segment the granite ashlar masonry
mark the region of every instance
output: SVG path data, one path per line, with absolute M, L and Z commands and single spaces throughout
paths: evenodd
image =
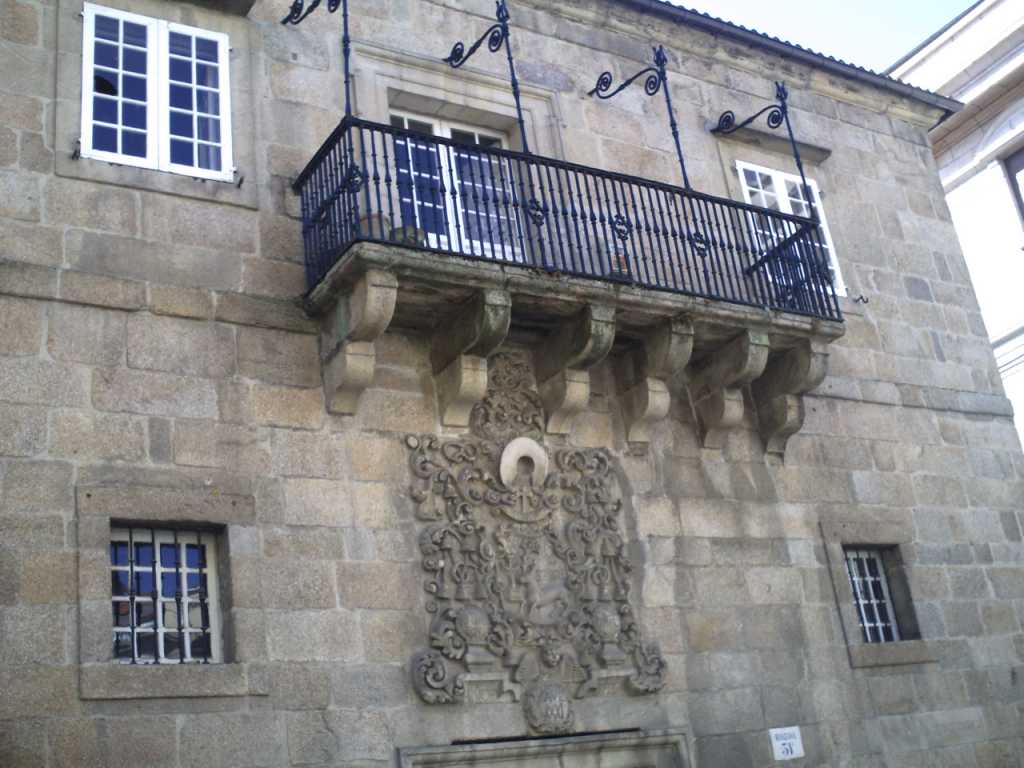
M 298 203 L 289 186 L 343 114 L 338 17 L 282 28 L 285 3 L 106 0 L 109 7 L 230 35 L 234 154 L 240 186 L 74 158 L 81 125 L 82 1 L 0 0 L 0 352 L 0 764 L 7 766 L 379 766 L 443 761 L 451 744 L 538 736 L 528 708 L 494 684 L 472 681 L 460 702 L 427 705 L 414 687 L 412 659 L 432 641 L 409 435 L 459 442 L 469 436 L 474 402 L 451 397 L 436 352 L 449 312 L 409 309 L 410 277 L 398 277 L 394 312 L 372 337 L 373 366 L 354 406 L 341 413 L 325 396 L 324 373 L 339 353 L 306 295 Z M 600 68 L 629 74 L 649 59 L 651 42 L 664 42 L 690 180 L 703 192 L 742 200 L 736 160 L 790 172 L 791 159 L 766 140 L 716 140 L 705 128 L 726 107 L 749 114 L 769 102 L 775 80 L 786 80 L 799 141 L 824 151 L 808 153 L 849 297 L 842 300 L 842 336 L 829 339 L 827 373 L 803 398 L 803 423 L 780 452 L 766 451 L 749 387 L 738 387 L 743 417 L 708 446 L 690 399 L 685 370 L 658 368 L 670 402 L 636 434 L 636 404 L 625 395 L 622 345 L 588 364 L 586 401 L 532 437 L 550 457 L 576 452 L 607 457 L 629 576 L 629 605 L 645 641 L 658 646 L 664 677 L 656 691 L 640 692 L 603 677 L 593 695 L 571 699 L 572 722 L 552 745 L 592 762 L 587 740 L 562 741 L 568 735 L 637 728 L 648 736 L 591 737 L 637 764 L 749 767 L 774 765 L 767 729 L 800 725 L 806 758 L 791 765 L 1020 767 L 1024 760 L 1024 461 L 927 142 L 942 109 L 925 97 L 802 55 L 687 20 L 651 2 L 516 0 L 513 38 L 533 149 L 541 155 L 679 185 L 662 103 L 631 91 L 606 104 L 583 98 Z M 494 12 L 490 0 L 351 0 L 355 112 L 385 124 L 392 109 L 505 129 L 515 122 L 502 58 L 481 54 L 455 74 L 439 61 L 457 35 L 485 29 Z M 110 521 L 216 528 L 224 664 L 133 666 L 110 662 Z M 861 667 L 837 597 L 832 529 L 899 545 L 921 641 L 920 653 Z M 550 412 L 535 376 L 545 329 L 524 323 L 512 289 L 507 334 L 476 356 L 514 355 L 529 362 L 531 394 Z M 532 741 L 522 747 L 477 746 L 524 762 L 552 758 Z M 550 295 L 574 308 L 583 304 L 572 281 L 549 277 Z M 479 374 L 470 344 L 443 360 Z M 757 333 L 786 319 L 763 314 Z M 416 254 L 448 270 L 445 256 Z

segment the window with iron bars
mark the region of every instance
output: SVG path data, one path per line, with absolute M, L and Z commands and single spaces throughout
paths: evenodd
M 147 527 L 124 526 L 111 528 L 110 556 L 113 658 L 121 663 L 136 664 L 163 664 L 208 663 L 221 661 L 220 616 L 217 582 L 216 545 L 217 534 L 208 530 L 162 529 Z
M 844 551 L 847 570 L 853 592 L 856 611 L 865 642 L 870 643 L 896 642 L 902 639 L 884 561 L 884 547 L 846 547 Z

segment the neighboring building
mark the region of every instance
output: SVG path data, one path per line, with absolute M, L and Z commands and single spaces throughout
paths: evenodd
M 1018 298 L 1016 287 L 1024 283 L 1024 60 L 1024 5 L 1013 0 L 980 0 L 889 69 L 891 76 L 964 102 L 965 108 L 931 129 L 930 136 L 949 208 L 962 246 L 1001 373 L 1007 397 L 1013 403 L 1019 435 L 1024 439 L 1024 308 Z
M 1024 461 L 926 133 L 960 103 L 673 5 L 647 0 L 516 1 L 510 24 L 527 135 L 520 135 L 500 29 L 458 70 L 441 61 L 458 38 L 469 44 L 495 23 L 492 0 L 351 0 L 353 114 L 343 125 L 341 19 L 323 4 L 302 24 L 282 26 L 285 1 L 0 0 L 0 766 L 445 766 L 479 760 L 532 765 L 745 767 L 774 765 L 1019 767 L 1024 756 Z M 759 121 L 729 134 L 707 130 L 727 108 L 742 118 L 770 105 L 784 79 L 808 183 L 799 178 L 784 132 Z M 648 65 L 655 44 L 668 48 L 667 73 L 692 190 L 684 190 L 656 69 L 607 102 L 587 95 L 603 69 L 602 95 Z

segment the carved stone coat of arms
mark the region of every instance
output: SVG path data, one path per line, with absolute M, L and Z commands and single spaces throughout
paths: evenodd
M 544 448 L 544 410 L 534 390 L 529 364 L 512 354 L 500 353 L 491 358 L 488 393 L 472 412 L 470 435 L 455 440 L 423 435 L 406 437 L 414 480 L 412 493 L 422 525 L 420 543 L 430 617 L 429 646 L 414 655 L 411 666 L 415 690 L 428 704 L 465 701 L 469 686 L 487 686 L 522 702 L 529 725 L 539 733 L 567 732 L 573 725 L 572 699 L 595 695 L 619 682 L 640 693 L 657 691 L 664 685 L 665 663 L 656 644 L 645 643 L 630 602 L 631 565 L 620 529 L 622 501 L 610 454 L 602 449 Z

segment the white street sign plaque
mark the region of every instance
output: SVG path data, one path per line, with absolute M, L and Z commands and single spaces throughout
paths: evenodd
M 800 729 L 797 725 L 792 727 L 770 729 L 769 734 L 772 746 L 774 759 L 778 761 L 790 760 L 805 757 Z

